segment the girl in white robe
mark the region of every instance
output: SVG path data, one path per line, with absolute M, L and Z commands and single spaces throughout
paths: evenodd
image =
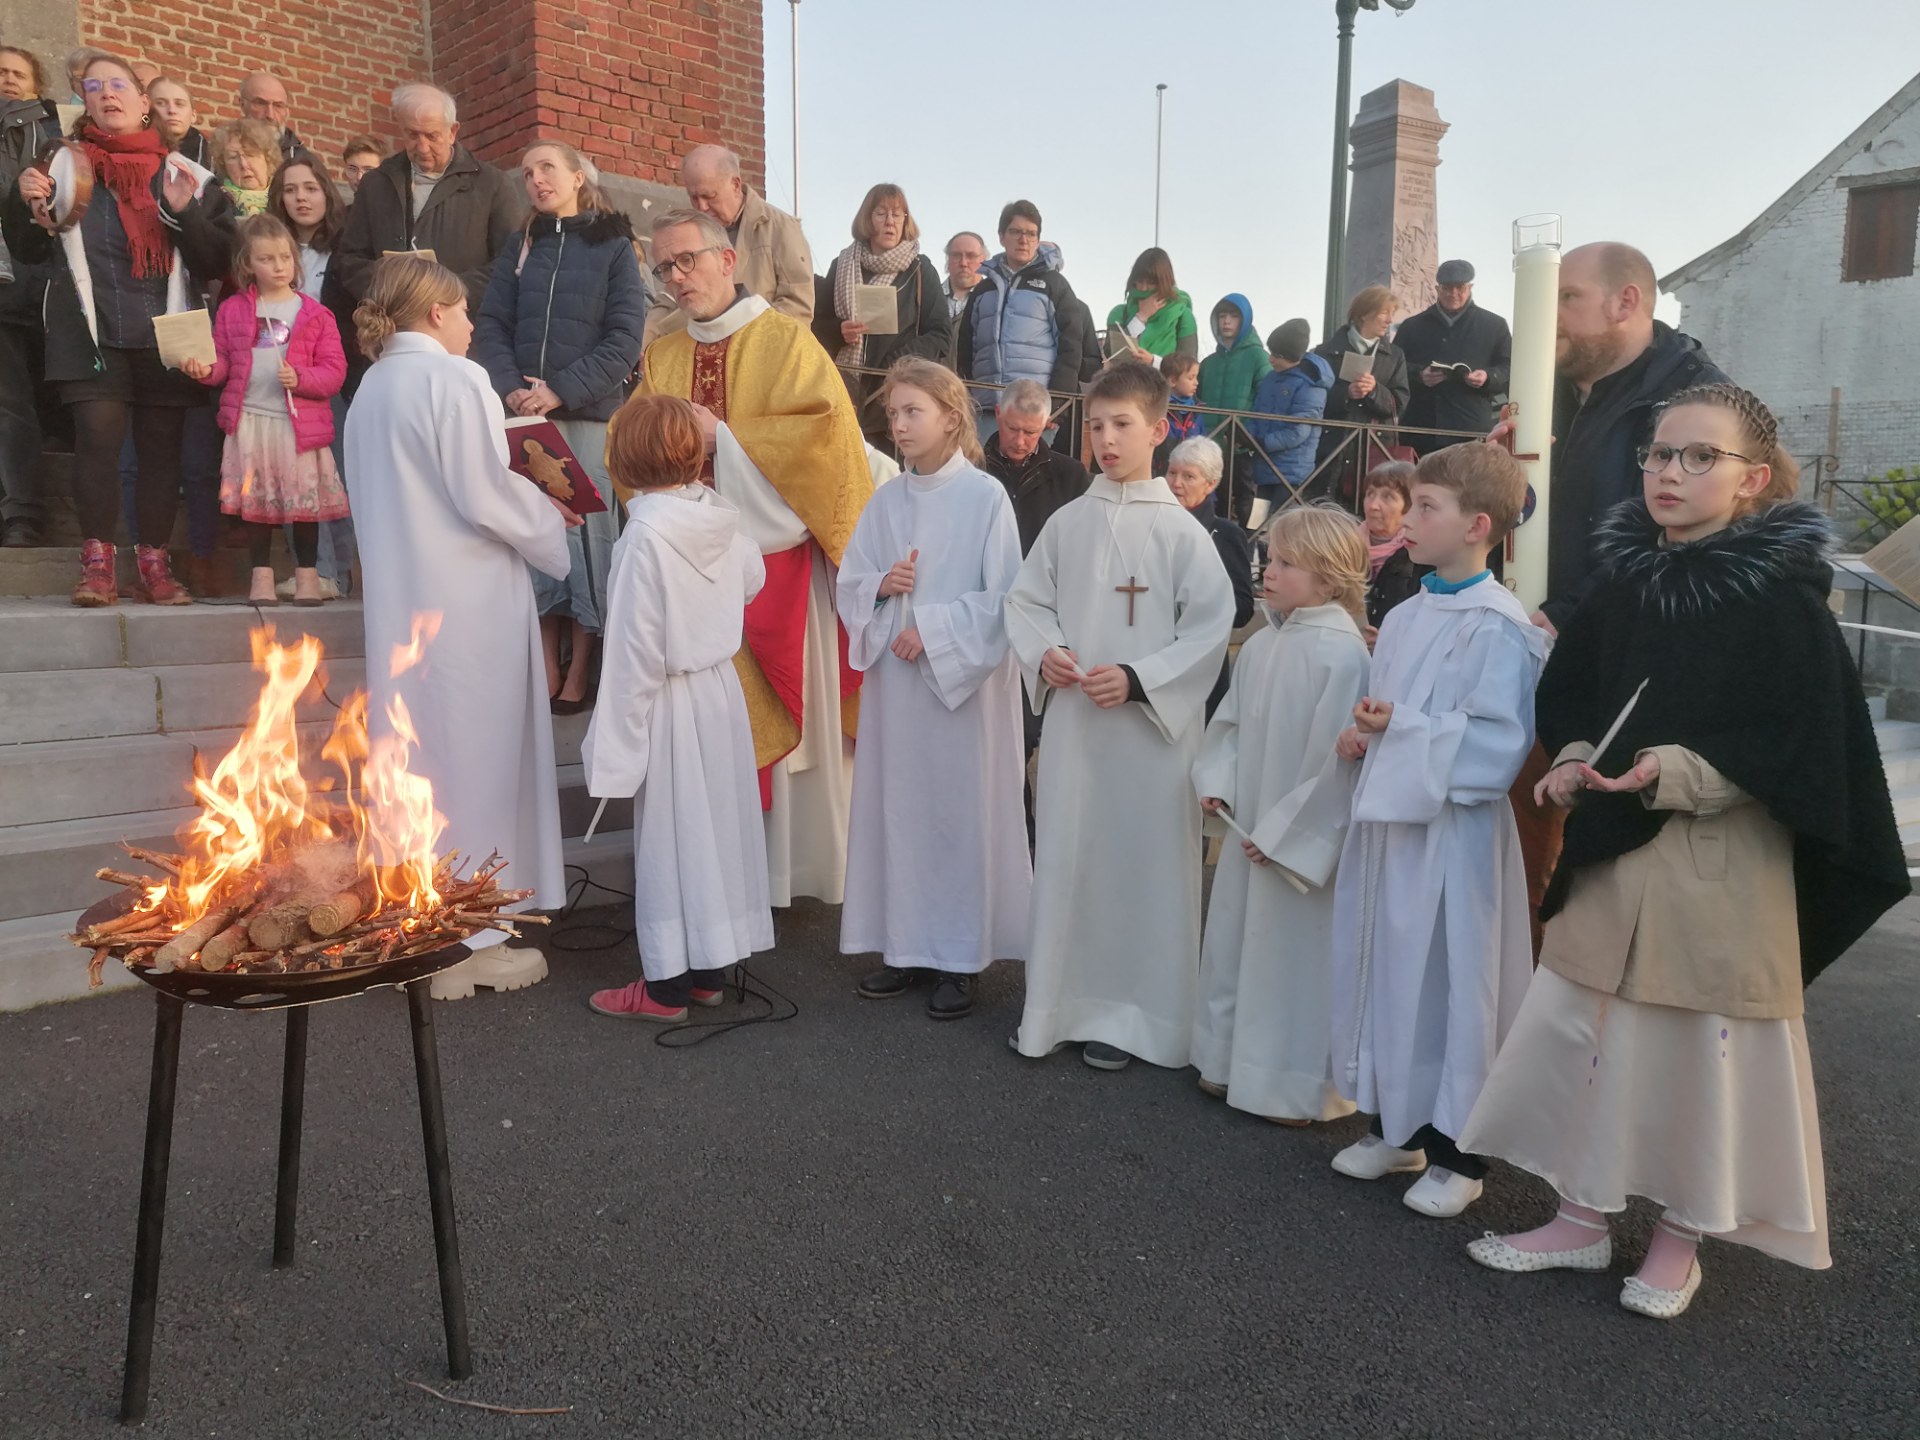
M 761 809 L 750 721 L 733 658 L 741 645 L 744 610 L 766 579 L 759 547 L 742 533 L 737 510 L 699 480 L 705 449 L 696 412 L 678 396 L 640 395 L 624 404 L 608 427 L 607 465 L 617 485 L 638 492 L 628 503 L 628 523 L 612 554 L 599 697 L 582 752 L 589 793 L 597 798 L 635 797 L 635 918 L 644 979 L 593 994 L 589 1006 L 602 1015 L 672 1024 L 687 1019 L 687 1005 L 719 1006 L 726 967 L 774 944 Z
M 568 573 L 566 523 L 556 502 L 509 469 L 503 410 L 482 367 L 464 357 L 472 331 L 460 277 L 432 261 L 406 254 L 379 262 L 358 316 L 362 352 L 377 357 L 349 411 L 344 461 L 362 560 L 370 742 L 376 748 L 413 730 L 407 769 L 432 781 L 434 805 L 447 820 L 438 851 L 458 850 L 470 866 L 497 850 L 507 862 L 500 884 L 535 892 L 524 908 L 557 909 L 565 903 L 561 832 L 551 726 L 541 679 L 545 671 L 528 564 L 558 578 Z M 476 988 L 520 989 L 546 977 L 547 961 L 537 948 L 498 945 L 505 933 L 491 929 L 467 940 L 475 956 L 432 979 L 435 999 L 469 998 Z
M 876 1000 L 902 994 L 930 971 L 938 974 L 927 1011 L 935 1019 L 956 1019 L 972 1011 L 974 978 L 996 959 L 1025 957 L 1032 869 L 1025 836 L 1021 683 L 1005 634 L 1002 603 L 1022 563 L 1017 526 L 1004 486 L 975 466 L 980 457 L 972 406 L 956 375 L 931 361 L 912 359 L 893 366 L 884 395 L 896 442 L 910 468 L 868 502 L 840 564 L 836 605 L 848 636 L 850 664 L 864 673 L 841 938 L 843 953 L 881 953 L 885 967 L 860 982 L 859 994 Z
M 1208 728 L 1192 773 L 1195 788 L 1210 813 L 1226 809 L 1251 840 L 1230 833 L 1216 868 L 1203 947 L 1191 1053 L 1202 1090 L 1241 1110 L 1292 1126 L 1339 1118 L 1355 1108 L 1333 1085 L 1330 1047 L 1332 875 L 1350 806 L 1350 768 L 1334 760 L 1334 745 L 1368 686 L 1370 657 L 1359 627 L 1364 622 L 1368 556 L 1359 525 L 1342 511 L 1298 506 L 1281 514 L 1270 527 L 1263 595 L 1269 625 L 1241 646 L 1231 685 Z

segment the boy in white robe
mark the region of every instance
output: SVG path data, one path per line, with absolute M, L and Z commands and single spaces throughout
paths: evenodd
M 1083 1042 L 1083 1060 L 1098 1069 L 1121 1070 L 1135 1056 L 1172 1069 L 1188 1063 L 1201 919 L 1201 817 L 1188 776 L 1202 736 L 1204 703 L 1220 670 L 1233 619 L 1233 593 L 1211 537 L 1152 472 L 1152 452 L 1167 433 L 1168 382 L 1149 366 L 1127 361 L 1101 372 L 1087 392 L 1088 429 L 1103 475 L 1047 521 L 1006 600 L 1006 626 L 1042 724 L 1037 777 L 1034 903 L 1023 1017 L 1012 1047 L 1038 1058 L 1069 1042 Z
M 536 892 L 523 908 L 557 909 L 565 904 L 562 840 L 550 715 L 541 683 L 544 661 L 528 564 L 559 579 L 570 567 L 560 504 L 508 468 L 504 410 L 483 368 L 464 357 L 473 330 L 459 276 L 430 260 L 402 254 L 378 262 L 360 313 L 361 350 L 377 357 L 351 411 L 344 438 L 348 489 L 361 532 L 370 742 L 377 747 L 414 733 L 407 768 L 432 782 L 434 804 L 448 822 L 438 848 L 476 863 L 495 850 L 508 862 L 500 884 Z M 434 999 L 469 999 L 478 987 L 502 991 L 530 987 L 549 973 L 538 947 L 504 944 L 505 932 L 492 928 L 468 938 L 471 957 L 431 979 Z
M 1431 1216 L 1455 1216 L 1480 1196 L 1487 1162 L 1455 1145 L 1533 973 L 1527 891 L 1508 792 L 1533 744 L 1533 695 L 1548 644 L 1514 597 L 1486 570 L 1486 556 L 1518 519 L 1527 486 L 1520 464 L 1500 447 L 1470 442 L 1434 452 L 1420 461 L 1405 525 L 1410 555 L 1434 569 L 1418 594 L 1388 615 L 1375 646 L 1370 685 L 1337 749 L 1346 761 L 1363 760 L 1336 883 L 1332 1041 L 1335 1080 L 1344 1096 L 1375 1116 L 1373 1133 L 1338 1153 L 1333 1168 L 1358 1180 L 1427 1169 L 1403 1199 L 1410 1208 Z
M 859 983 L 859 995 L 873 1000 L 900 996 L 929 974 L 939 976 L 926 1006 L 932 1019 L 959 1019 L 973 1009 L 975 976 L 997 959 L 1025 956 L 1032 868 L 1025 841 L 1020 678 L 1006 641 L 1001 607 L 1021 563 L 1017 525 L 1004 487 L 971 463 L 981 458 L 972 401 L 956 375 L 937 363 L 914 356 L 893 366 L 883 390 L 889 421 L 908 470 L 868 501 L 840 563 L 837 598 L 853 668 L 864 673 L 840 946 L 844 953 L 881 952 L 885 966 Z
M 606 454 L 609 473 L 624 490 L 639 491 L 628 503 L 628 524 L 613 550 L 598 702 L 582 751 L 588 789 L 595 798 L 635 796 L 635 933 L 644 979 L 593 994 L 589 1006 L 599 1014 L 675 1025 L 687 1019 L 689 1003 L 706 1007 L 722 1004 L 725 968 L 775 944 L 751 725 L 733 659 L 740 646 L 745 606 L 762 587 L 765 572 L 759 548 L 741 532 L 736 509 L 699 480 L 705 446 L 695 409 L 679 397 L 640 394 L 627 402 L 610 423 Z
M 1241 1110 L 1290 1126 L 1335 1119 L 1354 1110 L 1333 1085 L 1329 1038 L 1333 894 L 1330 880 L 1350 811 L 1350 767 L 1335 760 L 1334 744 L 1368 686 L 1369 655 L 1359 627 L 1364 623 L 1369 551 L 1352 516 L 1328 508 L 1301 506 L 1284 511 L 1269 527 L 1263 589 L 1268 626 L 1243 643 L 1226 695 L 1208 726 L 1192 780 L 1206 810 L 1227 811 L 1251 839 L 1229 833 L 1213 878 L 1191 1046 L 1201 1089 Z

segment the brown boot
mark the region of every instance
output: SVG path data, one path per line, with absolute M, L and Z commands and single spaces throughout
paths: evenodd
M 115 605 L 118 599 L 115 575 L 115 546 L 107 542 L 87 539 L 82 546 L 82 576 L 72 593 L 71 603 L 76 606 L 89 608 Z
M 162 547 L 142 545 L 136 547 L 136 564 L 141 589 L 137 593 L 140 598 L 157 605 L 186 605 L 192 603 L 192 594 L 171 573 L 168 552 Z

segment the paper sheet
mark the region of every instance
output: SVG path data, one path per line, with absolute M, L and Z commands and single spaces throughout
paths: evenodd
M 1343 355 L 1338 377 L 1341 381 L 1350 383 L 1364 375 L 1372 373 L 1375 355 L 1352 351 Z
M 1224 805 L 1212 813 L 1237 835 L 1248 844 L 1256 844 L 1251 835 L 1234 819 L 1230 807 Z M 1271 870 L 1285 879 L 1300 894 L 1309 894 L 1311 887 L 1292 871 L 1270 860 L 1263 868 Z
M 59 103 L 55 105 L 60 132 L 63 136 L 70 135 L 75 124 L 85 112 L 84 104 Z
M 176 172 L 183 172 L 192 176 L 195 183 L 195 195 L 204 194 L 207 184 L 216 178 L 214 172 L 188 157 L 178 152 L 172 152 L 166 157 L 165 166 L 169 176 Z
M 1920 517 L 1907 523 L 1862 556 L 1863 563 L 1916 604 L 1920 604 Z
M 854 288 L 854 320 L 865 325 L 870 335 L 895 335 L 899 333 L 898 318 L 899 295 L 892 285 L 857 284 Z
M 181 360 L 196 359 L 210 366 L 216 363 L 217 357 L 212 335 L 210 312 L 203 308 L 193 308 L 186 311 L 154 317 L 153 324 L 160 361 L 168 368 L 181 369 Z
M 411 255 L 430 261 L 437 261 L 437 256 L 432 248 L 417 248 L 409 250 L 383 250 L 382 257 L 401 255 Z

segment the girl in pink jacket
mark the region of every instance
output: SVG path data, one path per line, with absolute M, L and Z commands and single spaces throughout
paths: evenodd
M 346 361 L 336 324 L 328 309 L 300 293 L 300 262 L 292 234 L 279 218 L 264 214 L 244 219 L 236 228 L 234 279 L 244 287 L 221 304 L 214 323 L 215 363 L 184 361 L 184 372 L 210 386 L 225 386 L 219 405 L 219 424 L 227 436 L 221 464 L 221 509 L 247 522 L 253 568 L 249 599 L 255 605 L 277 604 L 270 551 L 273 528 L 288 523 L 295 557 L 295 605 L 322 604 L 317 569 L 318 523 L 347 517 L 349 500 L 333 459 L 334 426 L 330 401 L 345 381 Z

